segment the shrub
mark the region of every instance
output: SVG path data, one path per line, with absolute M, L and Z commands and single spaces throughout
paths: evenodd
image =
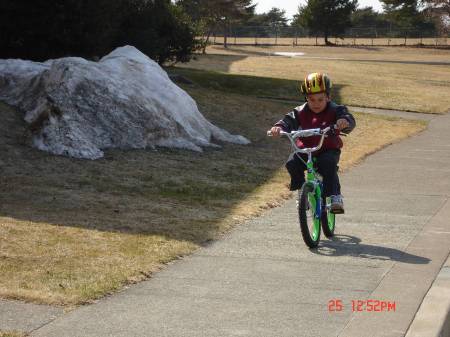
M 26 0 L 0 1 L 0 58 L 21 58 L 42 61 L 47 59 L 68 56 L 81 56 L 87 58 L 103 55 L 120 45 L 127 44 L 133 45 L 152 58 L 162 63 L 167 60 L 186 61 L 195 47 L 194 33 L 189 22 L 179 8 L 174 5 L 168 0 L 119 0 L 115 1 L 103 0 L 36 0 L 32 2 Z

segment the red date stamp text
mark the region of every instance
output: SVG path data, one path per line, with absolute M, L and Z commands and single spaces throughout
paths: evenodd
M 341 299 L 330 299 L 328 302 L 328 312 L 338 312 L 351 309 L 351 307 L 352 312 L 396 312 L 396 301 L 388 301 L 373 299 L 356 300 L 352 300 L 348 303 L 344 303 Z

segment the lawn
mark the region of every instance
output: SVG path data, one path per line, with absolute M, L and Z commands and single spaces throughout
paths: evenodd
M 406 41 L 405 38 L 354 38 L 349 37 L 345 38 L 329 38 L 330 42 L 340 46 L 357 46 L 361 47 L 374 46 L 404 46 L 406 42 L 407 46 L 417 46 L 421 44 L 425 46 L 437 47 L 448 47 L 448 43 L 447 38 L 415 38 L 407 37 Z M 228 37 L 228 44 L 233 45 L 251 45 L 258 44 L 260 48 L 262 45 L 270 45 L 275 46 L 277 45 L 290 46 L 294 44 L 300 46 L 325 46 L 324 38 L 313 38 L 303 37 L 278 38 L 272 37 L 256 37 L 240 38 Z M 223 44 L 224 41 L 224 37 L 214 37 L 210 40 L 218 44 Z
M 0 337 L 26 337 L 27 335 L 20 332 L 14 331 L 0 331 Z
M 197 55 L 193 61 L 177 67 L 214 71 L 226 74 L 243 75 L 268 78 L 274 81 L 282 80 L 280 88 L 275 81 L 271 90 L 266 90 L 265 96 L 277 96 L 291 99 L 300 95 L 296 92 L 297 82 L 308 73 L 315 71 L 327 72 L 334 82 L 333 97 L 339 102 L 349 105 L 431 113 L 447 113 L 450 109 L 450 50 L 440 50 L 413 48 L 397 48 L 375 47 L 356 48 L 342 47 L 280 47 L 264 47 L 230 46 L 227 50 L 220 46 L 213 46 L 208 49 L 206 55 Z M 304 56 L 296 58 L 274 56 L 274 53 L 279 51 L 304 52 Z M 289 79 L 293 84 L 287 89 L 286 85 Z
M 28 131 L 19 111 L 0 103 L 2 122 L 0 127 L 1 175 L 0 186 L 3 192 L 0 196 L 0 297 L 61 305 L 77 305 L 91 302 L 96 299 L 119 290 L 125 285 L 148 278 L 166 263 L 191 252 L 251 217 L 258 216 L 267 209 L 278 205 L 291 195 L 287 188 L 288 177 L 283 165 L 290 151 L 286 140 L 275 140 L 266 136 L 266 130 L 292 108 L 292 104 L 261 99 L 256 96 L 268 94 L 273 83 L 264 78 L 251 78 L 246 82 L 217 74 L 184 70 L 183 75 L 195 83 L 183 86 L 196 100 L 203 114 L 213 123 L 230 131 L 247 137 L 253 142 L 248 146 L 224 144 L 221 149 L 208 149 L 201 153 L 170 149 L 124 151 L 118 150 L 106 151 L 104 158 L 96 161 L 81 160 L 51 155 L 29 147 Z M 425 123 L 363 114 L 356 114 L 358 128 L 345 140 L 348 151 L 344 152 L 340 166 L 345 169 L 361 160 L 369 153 L 423 130 Z M 206 88 L 201 85 L 216 81 L 217 87 Z M 383 129 L 383 135 L 372 133 L 377 128 Z M 291 83 L 281 80 L 273 80 L 281 85 Z

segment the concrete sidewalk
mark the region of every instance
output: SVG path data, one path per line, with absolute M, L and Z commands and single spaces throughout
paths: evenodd
M 265 216 L 248 222 L 228 234 L 224 239 L 199 250 L 194 254 L 170 265 L 150 280 L 136 285 L 116 295 L 60 316 L 34 331 L 31 336 L 55 337 L 108 336 L 253 336 L 257 337 L 320 336 L 404 336 L 422 301 L 450 251 L 450 123 L 450 115 L 433 118 L 427 131 L 368 157 L 365 162 L 341 176 L 347 214 L 337 217 L 337 237 L 331 241 L 324 238 L 317 250 L 309 250 L 302 241 L 298 226 L 294 199 L 268 212 Z M 396 303 L 395 311 L 383 312 L 352 312 L 352 300 L 382 300 Z M 328 304 L 333 298 L 343 302 L 343 311 L 330 311 Z
M 450 255 L 439 273 L 432 286 L 425 297 L 414 319 L 407 332 L 406 337 L 424 337 L 429 336 L 438 337 L 450 337 Z

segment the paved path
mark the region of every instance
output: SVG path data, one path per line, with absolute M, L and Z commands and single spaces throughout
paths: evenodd
M 406 337 L 422 337 L 429 336 L 450 337 L 450 255 L 443 267 L 437 276 L 432 286 L 425 297 L 414 319 L 407 332 Z
M 270 211 L 264 216 L 238 227 L 224 238 L 169 266 L 150 280 L 136 285 L 116 295 L 58 317 L 33 332 L 32 336 L 53 337 L 74 336 L 128 336 L 196 336 L 314 337 L 341 336 L 404 336 L 422 300 L 449 254 L 450 230 L 450 115 L 433 118 L 427 131 L 383 150 L 369 157 L 362 164 L 341 175 L 347 213 L 338 217 L 337 234 L 334 240 L 323 240 L 318 250 L 309 250 L 303 243 L 298 230 L 294 200 L 287 201 L 283 206 Z M 351 300 L 378 299 L 396 303 L 396 311 L 352 313 Z M 340 299 L 344 305 L 342 312 L 329 312 L 327 305 L 331 299 Z
M 4 300 L 0 300 L 0 331 L 19 331 L 28 332 L 39 328 L 49 323 L 59 316 L 63 315 L 63 309 L 57 307 L 46 305 L 39 305 L 18 301 Z

